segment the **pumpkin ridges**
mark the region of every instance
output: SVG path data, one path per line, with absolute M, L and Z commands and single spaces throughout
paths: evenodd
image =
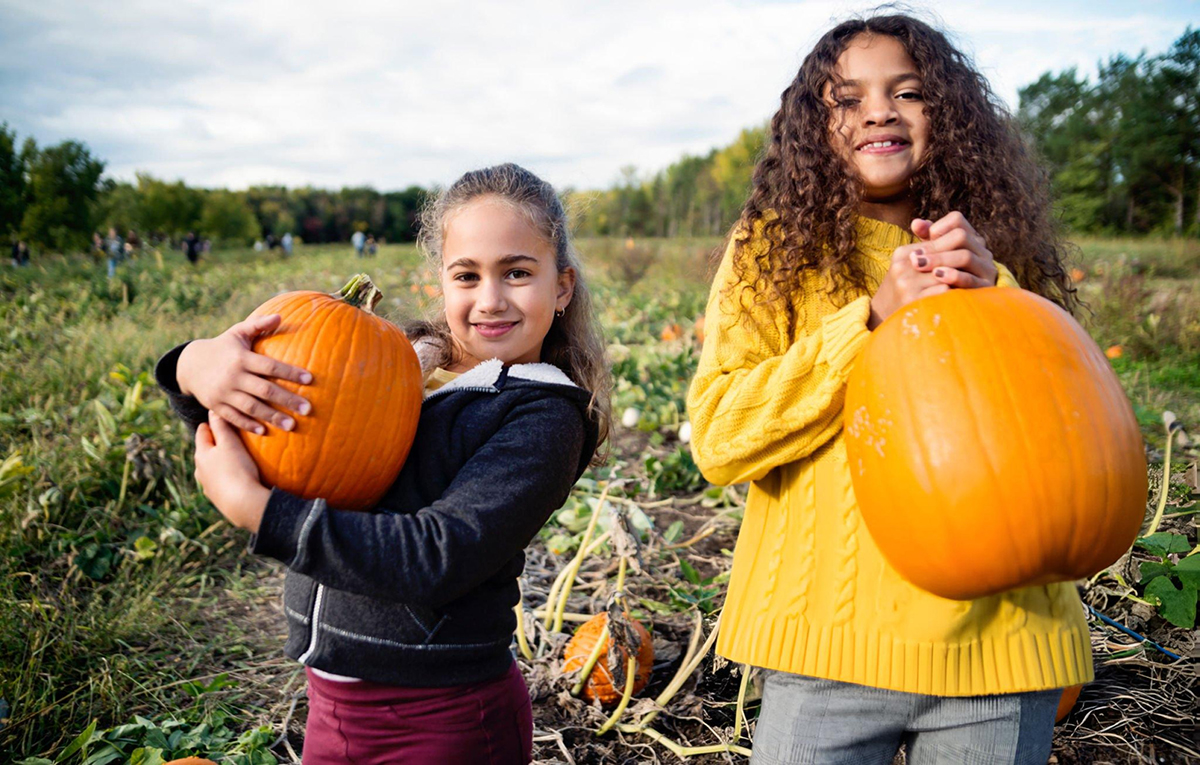
M 990 429 L 992 433 L 1020 433 L 1027 451 L 1033 450 L 1025 425 L 1028 421 L 1024 414 L 1028 411 L 1027 402 L 1015 394 L 1007 369 L 998 355 L 988 355 L 984 375 L 988 381 L 999 379 L 1003 386 L 1005 406 L 984 406 L 981 415 L 1001 420 L 988 422 L 982 429 L 977 422 L 976 437 L 983 440 L 983 429 Z M 1015 515 L 1003 514 L 1003 525 L 1011 542 L 1010 548 L 1020 561 L 1019 566 L 1026 578 L 1039 569 L 1040 551 L 1046 549 L 1045 540 L 1054 538 L 1054 532 L 1046 530 L 1047 512 L 1036 515 L 1037 523 L 1027 524 Z M 1010 329 L 1018 326 L 1015 322 L 1003 321 L 997 323 L 989 321 L 976 302 L 968 302 L 963 305 L 971 312 L 974 323 L 988 347 L 1003 347 L 1020 341 Z M 1035 484 L 1034 501 L 1044 507 L 1051 506 L 1053 489 L 1039 479 Z M 995 472 L 995 483 L 1010 486 L 1014 476 L 1008 475 L 1007 481 L 1008 466 L 1002 464 Z M 1020 539 L 1028 530 L 1037 534 L 1033 544 L 1021 544 Z M 1002 337 L 997 338 L 991 330 L 998 326 Z M 1049 408 L 1057 414 L 1062 409 L 1060 404 Z M 1054 387 L 1053 392 L 1057 402 L 1058 392 Z M 986 300 L 992 295 L 979 295 Z M 1007 307 L 1000 304 L 999 311 Z M 1039 413 L 1032 413 L 1035 420 Z
M 363 439 L 354 439 L 353 446 L 345 462 L 349 469 L 330 473 L 325 476 L 324 484 L 333 484 L 327 488 L 313 489 L 316 496 L 335 496 L 340 494 L 343 485 L 352 473 L 360 480 L 363 473 L 359 468 L 358 457 L 364 445 Z M 330 421 L 330 433 L 322 443 L 320 458 L 325 456 L 327 446 L 340 442 L 343 437 L 341 432 L 334 432 L 339 424 L 348 429 L 358 424 L 357 420 L 348 417 L 341 421 L 337 416 L 337 407 L 347 401 L 358 401 L 360 397 L 355 376 L 342 377 L 341 384 L 351 388 L 353 396 L 339 395 L 336 399 Z M 330 313 L 330 324 L 336 315 L 342 324 L 349 323 L 349 328 L 339 326 L 339 334 L 348 335 L 352 339 L 345 349 L 345 362 L 338 365 L 343 368 L 347 367 L 349 360 L 356 357 L 356 351 L 360 342 L 360 321 L 368 316 L 357 308 L 352 306 L 353 313 L 348 316 Z

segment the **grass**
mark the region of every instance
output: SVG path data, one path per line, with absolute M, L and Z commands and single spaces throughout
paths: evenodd
M 178 253 L 144 253 L 107 281 L 102 265 L 63 257 L 0 272 L 0 583 L 0 719 L 0 761 L 59 754 L 95 719 L 102 731 L 140 716 L 201 729 L 224 752 L 242 734 L 240 762 L 252 762 L 267 745 L 254 737 L 256 724 L 279 717 L 280 689 L 296 682 L 295 667 L 280 656 L 282 625 L 270 610 L 276 589 L 262 577 L 277 570 L 244 554 L 245 536 L 227 526 L 197 491 L 191 472 L 190 443 L 151 381 L 152 364 L 162 352 L 184 339 L 215 334 L 279 291 L 303 288 L 334 291 L 355 271 L 367 270 L 386 295 L 379 312 L 397 319 L 430 310 L 432 302 L 422 287 L 432 281 L 414 247 L 385 245 L 374 259 L 356 260 L 348 246 L 303 246 L 290 261 L 248 249 L 214 253 L 192 269 Z M 697 358 L 691 329 L 706 300 L 718 240 L 604 240 L 581 241 L 615 359 L 615 414 L 633 406 L 640 412 L 626 469 L 645 481 L 630 492 L 694 491 L 699 477 L 686 451 L 670 440 L 683 415 L 683 397 Z M 1084 321 L 1102 347 L 1122 346 L 1114 364 L 1152 444 L 1162 447 L 1161 412 L 1173 409 L 1187 427 L 1200 424 L 1200 245 L 1193 241 L 1081 240 L 1081 291 L 1092 312 Z M 680 324 L 684 337 L 663 341 L 663 328 Z M 675 590 L 689 594 L 699 585 L 681 579 Z M 585 506 L 576 496 L 567 507 Z

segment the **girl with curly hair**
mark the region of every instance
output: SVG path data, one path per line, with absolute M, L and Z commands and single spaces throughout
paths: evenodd
M 1092 680 L 1089 637 L 1078 594 L 1071 582 L 1028 588 L 962 603 L 917 590 L 888 566 L 860 520 L 840 431 L 847 374 L 875 326 L 912 300 L 954 289 L 1024 286 L 1073 312 L 1077 302 L 1064 269 L 1065 245 L 1054 228 L 1045 178 L 986 81 L 939 30 L 905 15 L 888 15 L 844 22 L 821 37 L 782 96 L 742 219 L 734 229 L 709 299 L 710 329 L 688 397 L 695 459 L 706 477 L 718 484 L 751 482 L 717 646 L 722 657 L 767 669 L 753 763 L 889 763 L 904 742 L 909 763 L 1046 763 L 1060 688 Z

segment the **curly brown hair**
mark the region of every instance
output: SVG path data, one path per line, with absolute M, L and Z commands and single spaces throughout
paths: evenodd
M 835 68 L 840 55 L 858 34 L 890 36 L 904 46 L 922 78 L 925 112 L 929 121 L 929 144 L 909 186 L 916 216 L 934 221 L 957 209 L 985 239 L 996 260 L 1011 269 L 1022 287 L 1050 299 L 1073 314 L 1079 304 L 1064 267 L 1072 248 L 1063 240 L 1053 215 L 1048 179 L 1005 107 L 995 96 L 986 80 L 940 30 L 907 15 L 883 15 L 845 21 L 822 36 L 782 95 L 781 106 L 770 122 L 769 143 L 754 170 L 751 193 L 732 237 L 743 238 L 761 221 L 763 235 L 772 245 L 767 256 L 753 259 L 748 248 L 736 247 L 734 269 L 754 290 L 756 303 L 781 307 L 793 321 L 791 295 L 799 286 L 801 272 L 812 270 L 831 276 L 831 296 L 870 293 L 867 275 L 860 260 L 853 257 L 857 239 L 855 222 L 864 191 L 851 165 L 831 145 L 832 106 L 825 99 L 826 88 L 836 84 Z

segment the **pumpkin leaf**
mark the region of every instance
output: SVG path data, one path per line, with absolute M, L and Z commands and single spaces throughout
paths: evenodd
M 1192 548 L 1186 538 L 1182 535 L 1170 532 L 1158 532 L 1136 540 L 1135 545 L 1152 553 L 1164 557 L 1170 553 L 1186 553 Z
M 702 583 L 701 577 L 694 567 L 685 559 L 680 558 L 680 566 L 681 572 L 686 580 L 692 584 L 699 585 Z
M 165 762 L 162 749 L 149 746 L 136 749 L 132 752 L 129 761 L 130 765 L 161 765 Z
M 1144 561 L 1140 563 L 1140 578 L 1139 583 L 1145 585 L 1155 578 L 1161 576 L 1169 575 L 1173 568 L 1171 564 L 1157 561 Z
M 660 601 L 642 597 L 638 599 L 641 605 L 652 612 L 664 614 L 670 614 L 675 611 L 668 605 Z
M 684 524 L 682 520 L 676 520 L 671 524 L 663 534 L 663 539 L 669 544 L 671 544 L 678 540 L 684 528 Z
M 1161 616 L 1170 623 L 1182 628 L 1190 629 L 1195 625 L 1197 598 L 1197 588 L 1186 585 L 1178 589 L 1169 577 L 1156 577 L 1146 588 L 1146 595 L 1157 599 Z
M 63 753 L 59 757 L 59 761 L 65 760 L 71 755 L 78 751 L 83 750 L 86 755 L 85 747 L 91 742 L 96 731 L 98 721 L 94 719 L 91 723 L 80 735 L 76 737 Z
M 1184 585 L 1188 585 L 1195 589 L 1200 590 L 1200 555 L 1197 555 L 1184 558 L 1174 565 L 1174 574 Z

